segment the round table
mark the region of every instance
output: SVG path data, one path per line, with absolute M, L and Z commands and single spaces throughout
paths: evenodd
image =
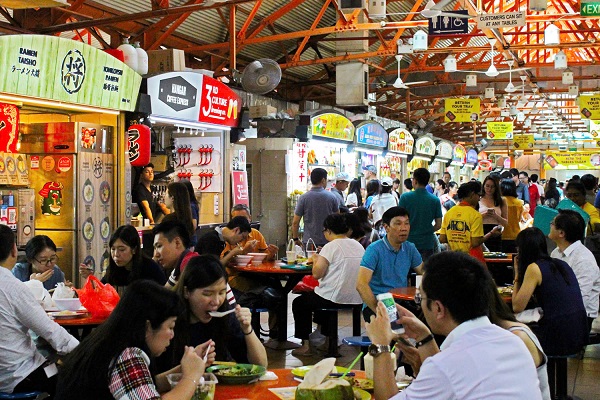
M 58 324 L 66 329 L 69 333 L 80 341 L 88 335 L 93 329 L 97 327 L 105 321 L 108 317 L 104 318 L 100 318 L 94 317 L 89 313 L 82 317 L 70 318 L 55 318 L 54 321 Z M 81 330 L 81 334 L 79 334 L 79 330 Z

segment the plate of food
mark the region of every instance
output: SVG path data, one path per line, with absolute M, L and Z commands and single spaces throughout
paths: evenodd
M 368 392 L 373 392 L 374 388 L 374 383 L 372 379 L 365 379 L 355 378 L 354 381 L 354 387 Z
M 217 377 L 219 383 L 228 384 L 244 384 L 259 378 L 266 373 L 266 368 L 260 365 L 248 364 L 237 364 L 233 365 L 215 365 L 207 369 L 207 372 L 212 373 Z
M 83 317 L 83 316 L 87 315 L 87 310 L 82 310 L 74 311 L 65 310 L 61 311 L 53 312 L 48 312 L 49 316 L 55 319 L 70 319 Z
M 308 365 L 306 366 L 298 367 L 291 370 L 293 371 L 291 371 L 294 376 L 299 378 L 303 378 L 310 369 L 313 368 L 313 365 Z M 347 372 L 351 372 L 347 368 L 339 366 L 335 366 L 336 371 L 334 372 L 340 374 Z
M 88 179 L 86 179 L 83 189 L 83 198 L 85 202 L 89 204 L 93 202 L 94 196 L 94 188 L 91 181 Z

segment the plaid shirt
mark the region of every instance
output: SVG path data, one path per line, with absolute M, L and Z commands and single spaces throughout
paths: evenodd
M 150 362 L 148 356 L 140 349 L 135 347 L 131 347 L 125 349 L 116 360 L 110 372 L 109 381 L 109 390 L 115 399 L 138 399 L 142 400 L 160 399 L 161 397 L 156 388 L 148 367 Z

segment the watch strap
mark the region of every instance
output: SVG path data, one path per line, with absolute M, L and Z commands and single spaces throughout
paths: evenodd
M 369 354 L 372 356 L 377 356 L 383 353 L 389 353 L 392 351 L 390 345 L 383 345 L 371 344 L 368 349 Z
M 428 343 L 433 340 L 434 340 L 434 335 L 432 334 L 430 334 L 423 339 L 417 342 L 416 341 L 415 348 L 418 348 Z

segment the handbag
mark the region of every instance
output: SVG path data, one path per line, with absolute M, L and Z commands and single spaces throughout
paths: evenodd
M 90 275 L 82 289 L 76 289 L 78 295 L 83 306 L 91 313 L 93 317 L 100 318 L 107 318 L 115 308 L 120 298 L 117 292 L 113 286 L 109 284 L 103 284 L 95 275 Z

